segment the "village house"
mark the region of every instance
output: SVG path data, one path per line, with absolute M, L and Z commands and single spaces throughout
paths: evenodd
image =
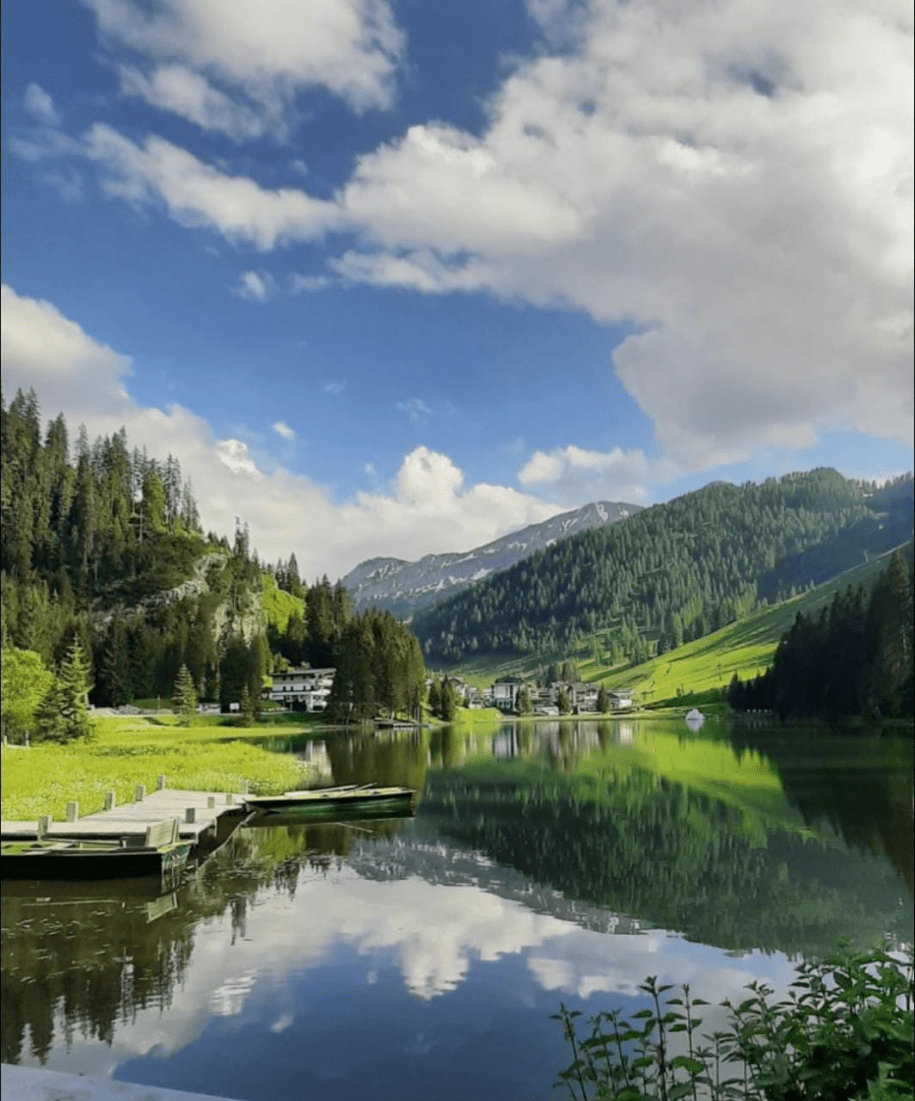
M 264 694 L 271 701 L 280 703 L 291 708 L 297 705 L 297 709 L 303 709 L 309 711 L 318 711 L 326 709 L 335 674 L 335 668 L 309 669 L 289 669 L 272 675 L 273 684 Z
M 500 678 L 492 684 L 491 697 L 492 705 L 502 711 L 514 711 L 517 707 L 517 697 L 523 685 L 521 678 L 511 676 Z
M 561 691 L 565 692 L 571 711 L 577 714 L 597 713 L 598 707 L 599 685 L 582 682 L 565 682 L 557 681 L 547 686 L 527 685 L 532 712 L 537 715 L 554 716 L 559 714 L 558 704 Z M 505 712 L 517 712 L 519 692 L 525 685 L 521 679 L 516 677 L 502 677 L 489 688 L 484 690 L 483 697 L 487 702 Z M 608 691 L 609 711 L 630 709 L 633 705 L 632 693 L 628 690 Z

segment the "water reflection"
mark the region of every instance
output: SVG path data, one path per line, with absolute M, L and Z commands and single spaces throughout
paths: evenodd
M 378 736 L 345 733 L 295 749 L 323 765 L 331 782 L 406 785 L 421 791 L 416 820 L 299 825 L 278 821 L 241 828 L 191 879 L 165 892 L 155 882 L 85 886 L 3 884 L 2 1059 L 97 1074 L 112 1071 L 147 1082 L 178 1074 L 177 1053 L 196 1049 L 221 1021 L 269 1037 L 271 1060 L 292 1062 L 289 1045 L 307 1045 L 315 1096 L 331 1096 L 320 1074 L 347 1077 L 370 1051 L 382 1062 L 388 1087 L 405 1082 L 406 1068 L 443 1058 L 450 1029 L 461 1035 L 459 1064 L 472 1063 L 496 1081 L 509 1049 L 521 1060 L 545 1060 L 544 1083 L 563 1059 L 530 1043 L 560 996 L 632 995 L 645 974 L 701 982 L 705 997 L 734 996 L 754 976 L 787 981 L 791 971 L 782 953 L 820 953 L 845 934 L 868 944 L 885 932 L 911 940 L 912 753 L 898 745 L 844 740 L 838 748 L 799 737 L 731 743 L 660 723 L 518 723 L 470 733 L 453 729 Z M 318 987 L 347 1021 L 372 1012 L 344 1071 L 329 1066 L 332 1037 L 316 1024 Z M 171 1084 L 239 1097 L 278 1096 L 279 1080 L 262 1076 L 261 1085 L 172 1079 Z M 486 1016 L 500 997 L 513 1028 L 487 1065 L 491 1030 L 508 1027 Z M 398 1032 L 404 1019 L 417 1023 L 411 1035 Z M 238 1042 L 225 1034 L 226 1057 Z M 409 1006 L 428 1006 L 425 1019 Z

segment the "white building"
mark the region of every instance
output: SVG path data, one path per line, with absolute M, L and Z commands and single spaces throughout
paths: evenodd
M 308 669 L 289 669 L 283 672 L 273 674 L 273 683 L 267 694 L 267 699 L 291 707 L 295 704 L 304 704 L 307 711 L 325 710 L 332 686 L 335 673 L 335 668 L 317 669 Z

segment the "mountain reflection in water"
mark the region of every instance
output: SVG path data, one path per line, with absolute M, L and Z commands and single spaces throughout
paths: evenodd
M 476 1060 L 477 1074 L 505 1089 L 507 1051 L 519 1074 L 548 1087 L 564 1053 L 552 1043 L 548 1015 L 562 999 L 593 1011 L 632 996 L 648 972 L 703 985 L 703 997 L 736 996 L 751 977 L 790 979 L 788 956 L 822 954 L 842 935 L 867 944 L 887 933 L 896 943 L 912 939 L 912 747 L 893 740 L 819 739 L 773 732 L 735 743 L 708 730 L 698 737 L 668 723 L 511 724 L 469 735 L 453 729 L 378 736 L 343 734 L 293 749 L 323 763 L 331 782 L 408 785 L 422 792 L 415 820 L 245 828 L 175 890 L 159 891 L 157 883 L 79 885 L 3 884 L 2 1059 L 245 1097 L 276 1097 L 282 1075 L 306 1058 L 326 1096 L 344 1097 L 370 1052 L 383 1063 L 383 1082 L 402 1085 L 421 1063 L 427 1076 Z M 221 1079 L 202 1043 L 230 1019 L 258 1038 L 249 1054 L 262 1077 Z M 345 1057 L 316 1023 L 316 988 L 353 1024 Z M 505 1001 L 497 1023 L 502 1050 L 488 1054 L 493 999 Z M 402 1034 L 419 1003 L 428 1007 L 415 1034 Z M 220 1040 L 229 1067 L 231 1038 Z

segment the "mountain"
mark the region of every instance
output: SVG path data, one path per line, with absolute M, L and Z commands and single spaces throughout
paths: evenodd
M 525 558 L 574 534 L 600 527 L 634 515 L 641 510 L 640 506 L 609 502 L 595 502 L 533 525 L 467 552 L 428 555 L 415 562 L 392 558 L 373 558 L 362 563 L 340 580 L 348 591 L 355 610 L 373 606 L 405 618 L 444 598 L 458 593 L 483 579 L 506 569 Z
M 433 662 L 452 663 L 480 654 L 562 654 L 584 637 L 600 631 L 611 649 L 611 665 L 625 659 L 638 664 L 744 617 L 757 608 L 800 591 L 912 539 L 913 483 L 911 474 L 883 485 L 847 480 L 832 469 L 820 469 L 738 486 L 719 482 L 666 503 L 641 510 L 623 522 L 572 535 L 416 615 L 411 626 Z

